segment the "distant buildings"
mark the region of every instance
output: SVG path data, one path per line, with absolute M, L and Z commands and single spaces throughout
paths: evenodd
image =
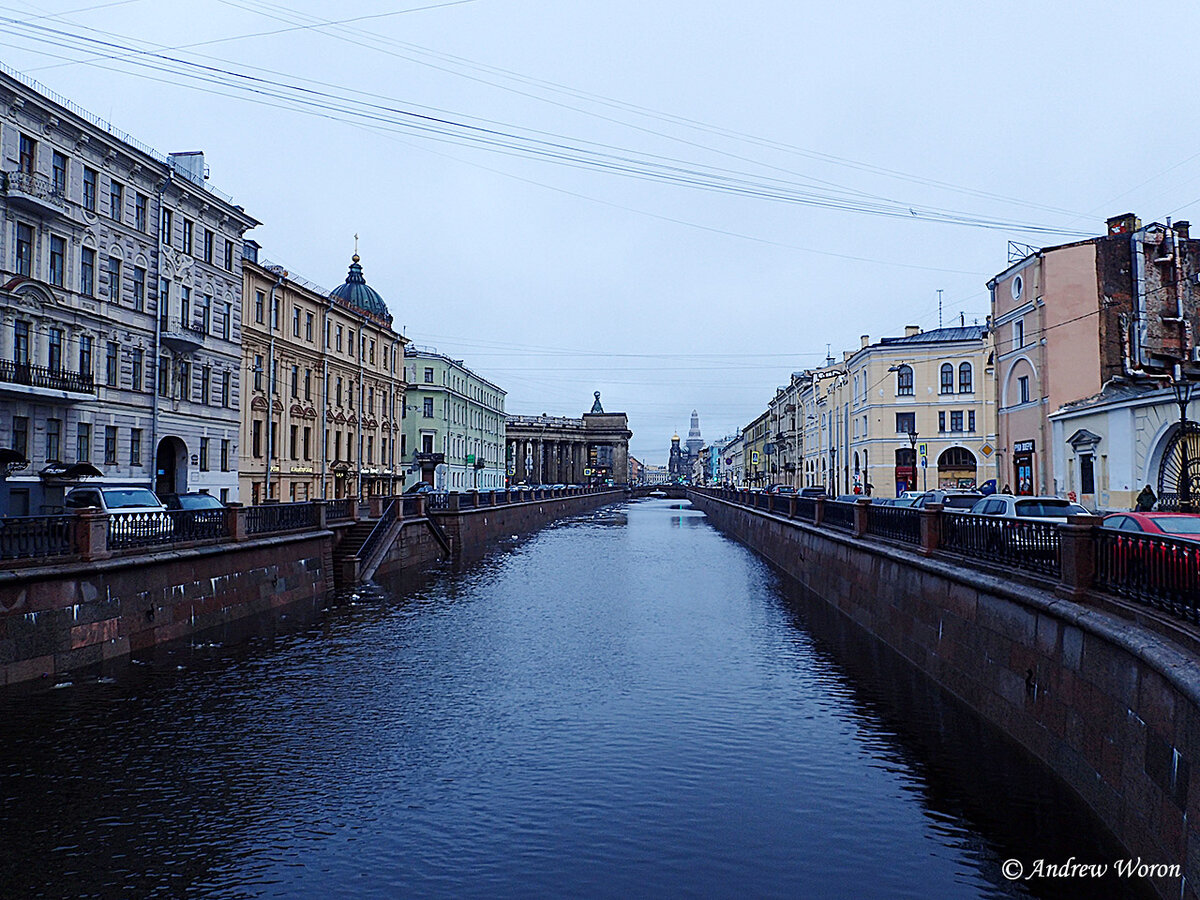
M 578 419 L 550 416 L 509 416 L 506 420 L 506 462 L 510 483 L 538 484 L 627 484 L 629 477 L 628 441 L 632 436 L 625 413 L 605 413 L 597 391 L 590 411 Z
M 691 483 L 693 479 L 693 473 L 694 465 L 699 456 L 704 444 L 700 431 L 698 412 L 694 409 L 691 414 L 691 422 L 688 438 L 685 444 L 681 445 L 679 435 L 673 435 L 669 454 L 668 469 L 670 480 L 676 483 Z

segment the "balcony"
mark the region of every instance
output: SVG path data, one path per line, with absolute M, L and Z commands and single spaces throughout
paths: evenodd
M 60 214 L 68 211 L 68 203 L 65 197 L 54 188 L 49 178 L 41 174 L 16 171 L 3 172 L 3 189 L 11 205 L 42 214 Z
M 195 352 L 204 345 L 206 334 L 203 328 L 190 322 L 184 324 L 177 319 L 172 319 L 162 331 L 161 336 L 163 344 L 173 351 L 185 353 Z
M 52 369 L 0 359 L 0 395 L 11 397 L 36 397 L 71 402 L 94 400 L 96 391 L 92 375 Z

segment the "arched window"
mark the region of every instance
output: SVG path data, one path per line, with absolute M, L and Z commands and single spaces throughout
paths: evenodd
M 914 385 L 913 372 L 912 368 L 907 365 L 901 365 L 897 370 L 897 387 L 896 391 L 897 395 L 914 395 Z
M 959 367 L 959 380 L 958 389 L 959 393 L 973 393 L 973 373 L 971 364 L 968 362 L 962 362 Z
M 960 447 L 949 447 L 941 454 L 938 460 L 938 467 L 943 468 L 975 468 L 976 460 L 973 454 L 968 449 Z
M 941 366 L 940 373 L 940 394 L 954 394 L 954 369 L 951 363 L 946 363 Z

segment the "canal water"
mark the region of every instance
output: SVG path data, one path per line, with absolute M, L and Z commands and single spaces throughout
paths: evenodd
M 2 702 L 0 895 L 7 897 L 902 897 L 1145 896 L 1139 884 L 1062 879 L 1007 881 L 1002 862 L 1111 862 L 1124 856 L 1067 791 L 1007 742 L 745 549 L 721 536 L 685 502 L 649 499 L 588 514 L 502 545 L 469 566 L 435 573 L 420 583 L 374 586 L 345 598 L 314 628 L 241 645 L 183 647 L 59 689 Z

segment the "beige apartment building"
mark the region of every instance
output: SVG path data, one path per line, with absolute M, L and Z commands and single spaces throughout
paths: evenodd
M 239 464 L 240 500 L 255 505 L 268 499 L 285 502 L 392 494 L 403 490 L 404 478 L 399 447 L 405 390 L 404 337 L 391 328 L 393 320 L 382 297 L 366 283 L 357 253 L 353 257 L 345 283 L 330 292 L 257 258 L 257 246 L 250 242 L 244 260 L 242 431 Z

